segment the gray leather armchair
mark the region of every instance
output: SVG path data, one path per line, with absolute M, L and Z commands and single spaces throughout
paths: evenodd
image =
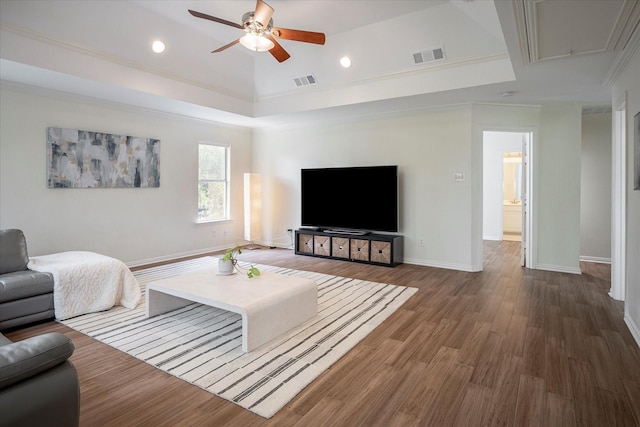
M 53 292 L 54 284 L 53 277 L 49 274 L 32 271 L 27 268 L 29 260 L 25 236 L 21 230 L 15 229 L 0 230 L 0 330 L 54 317 L 54 303 Z
M 0 427 L 11 426 L 58 426 L 62 427 L 79 425 L 80 392 L 76 369 L 68 359 L 74 351 L 74 345 L 68 337 L 59 333 L 48 333 L 13 343 L 0 333 Z

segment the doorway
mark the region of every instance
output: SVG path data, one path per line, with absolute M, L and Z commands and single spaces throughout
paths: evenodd
M 522 216 L 522 196 L 523 198 L 522 185 L 523 180 L 522 171 L 522 151 L 510 151 L 503 152 L 502 165 L 502 174 L 503 178 L 502 185 L 502 240 L 515 241 L 522 241 L 522 227 L 523 223 Z
M 530 235 L 528 194 L 530 194 L 530 183 L 528 163 L 530 143 L 532 136 L 532 131 L 494 131 L 484 130 L 483 138 L 483 240 L 514 241 L 520 241 L 521 266 L 531 265 L 527 260 L 529 246 L 527 236 Z

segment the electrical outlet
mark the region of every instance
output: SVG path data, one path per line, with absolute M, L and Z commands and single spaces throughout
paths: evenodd
M 225 229 L 223 232 L 224 237 L 227 237 L 228 235 L 228 231 Z
M 216 238 L 217 236 L 217 232 L 216 230 L 212 230 L 211 233 L 212 238 Z
M 424 247 L 424 240 L 423 238 L 419 238 L 418 241 L 418 246 L 420 247 Z

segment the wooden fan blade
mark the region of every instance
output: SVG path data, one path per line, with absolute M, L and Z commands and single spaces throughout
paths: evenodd
M 291 56 L 286 51 L 277 41 L 273 36 L 265 36 L 274 43 L 274 47 L 271 49 L 269 51 L 278 62 L 283 62 L 289 58 Z
M 236 28 L 243 29 L 243 26 L 239 24 L 219 18 L 210 15 L 195 11 L 191 10 L 188 10 L 189 13 L 196 17 L 209 20 L 234 27 Z
M 232 42 L 217 49 L 211 52 L 212 53 L 217 53 L 222 51 L 239 43 L 239 39 L 237 39 Z
M 273 14 L 274 9 L 262 0 L 257 0 L 256 8 L 254 14 L 254 20 L 260 23 L 263 27 L 267 26 Z
M 277 37 L 283 39 L 316 44 L 323 45 L 325 44 L 325 35 L 326 34 L 322 33 L 282 28 L 275 28 L 272 30 L 272 34 Z

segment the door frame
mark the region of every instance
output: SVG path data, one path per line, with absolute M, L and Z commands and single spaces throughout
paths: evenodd
M 535 235 L 535 219 L 532 213 L 535 205 L 534 156 L 534 148 L 537 135 L 537 129 L 533 127 L 511 127 L 488 126 L 480 128 L 480 136 L 481 146 L 483 147 L 485 142 L 484 140 L 485 132 L 505 132 L 525 134 L 529 134 L 528 143 L 523 148 L 523 162 L 526 162 L 526 167 L 523 163 L 523 174 L 526 200 L 523 200 L 523 227 L 521 245 L 521 260 L 526 268 L 536 268 L 535 250 L 536 246 Z M 481 193 L 479 198 L 481 206 L 479 211 L 480 217 L 479 223 L 482 224 L 484 215 L 482 206 L 484 187 L 484 182 L 481 183 L 480 188 Z M 483 233 L 481 229 L 478 237 L 480 238 L 479 247 L 482 248 Z M 479 163 L 481 168 L 483 164 L 483 150 L 481 149 L 481 154 Z M 482 271 L 484 261 L 481 255 L 480 260 Z M 483 182 L 483 174 L 482 169 L 480 171 L 480 178 Z
M 611 209 L 612 219 L 611 260 L 611 288 L 609 294 L 614 300 L 625 300 L 626 266 L 626 213 L 627 145 L 626 115 L 627 111 L 626 90 L 623 98 L 618 100 L 613 104 L 612 131 L 612 205 Z
M 521 244 L 521 258 L 520 262 L 522 267 L 526 267 L 529 266 L 528 259 L 527 257 L 529 253 L 527 242 L 529 241 L 531 229 L 529 219 L 531 214 L 527 211 L 530 204 L 530 189 L 529 185 L 532 180 L 529 174 L 530 167 L 529 163 L 530 157 L 529 147 L 533 136 L 533 132 L 522 132 L 523 139 L 521 152 L 522 154 L 522 167 L 521 172 L 522 192 L 524 196 L 522 200 L 522 221 Z

